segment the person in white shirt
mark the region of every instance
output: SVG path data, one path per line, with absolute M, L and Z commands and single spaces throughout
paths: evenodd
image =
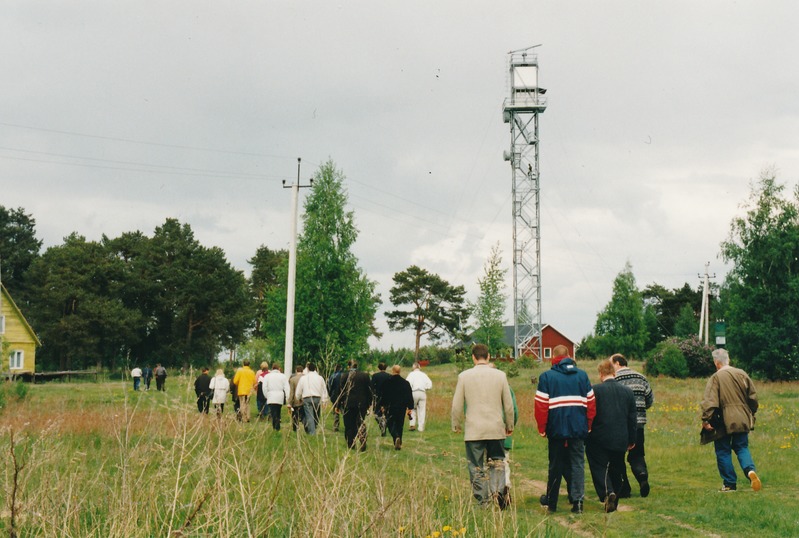
M 212 400 L 218 418 L 221 418 L 227 396 L 230 391 L 230 381 L 226 378 L 222 369 L 218 369 L 216 372 L 215 377 L 210 380 L 209 388 L 213 393 Z
M 409 423 L 409 429 L 412 431 L 417 429 L 421 432 L 424 431 L 426 414 L 426 391 L 432 389 L 432 382 L 428 376 L 421 371 L 419 362 L 414 362 L 413 369 L 408 375 L 406 379 L 411 386 L 414 403 L 414 408 Z
M 284 404 L 288 403 L 290 394 L 290 389 L 287 376 L 281 372 L 277 363 L 273 363 L 271 371 L 262 378 L 261 384 L 263 396 L 265 397 L 274 430 L 279 431 L 281 422 L 281 411 Z
M 319 421 L 320 409 L 321 404 L 329 401 L 326 385 L 324 378 L 316 372 L 316 367 L 314 363 L 307 364 L 308 373 L 303 375 L 298 384 L 295 395 L 297 399 L 302 399 L 305 415 L 305 427 L 308 434 L 314 435 Z
M 138 367 L 133 368 L 131 372 L 131 376 L 133 380 L 133 390 L 138 392 L 142 376 L 142 369 Z

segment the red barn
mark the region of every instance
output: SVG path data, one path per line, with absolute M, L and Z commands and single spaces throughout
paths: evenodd
M 575 350 L 575 343 L 556 329 L 547 323 L 542 329 L 542 338 L 543 360 L 549 360 L 553 357 L 552 352 L 553 348 L 559 345 L 564 345 L 568 350 L 568 355 L 574 358 Z M 538 359 L 538 337 L 534 336 L 522 349 L 522 355 L 527 356 L 531 356 Z M 506 327 L 506 335 L 509 328 L 510 331 L 510 342 L 512 346 L 514 335 L 514 326 Z

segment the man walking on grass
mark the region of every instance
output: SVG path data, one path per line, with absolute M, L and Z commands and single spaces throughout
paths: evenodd
M 236 393 L 239 403 L 239 418 L 244 422 L 250 422 L 250 396 L 255 389 L 256 381 L 256 375 L 249 365 L 249 360 L 244 360 L 242 367 L 237 370 L 234 376 L 233 383 L 236 387 Z
M 735 452 L 739 463 L 748 479 L 753 490 L 758 492 L 762 486 L 761 481 L 756 472 L 754 463 L 748 447 L 748 433 L 754 429 L 756 412 L 758 408 L 757 394 L 751 379 L 743 370 L 729 366 L 729 353 L 724 349 L 715 349 L 712 354 L 717 371 L 708 380 L 701 405 L 703 426 L 704 430 L 713 431 L 714 427 L 710 423 L 714 413 L 720 410 L 723 416 L 723 424 L 726 434 L 714 441 L 717 464 L 723 483 L 720 492 L 729 492 L 737 490 L 737 475 L 733 465 L 731 453 Z
M 303 402 L 305 422 L 305 430 L 310 435 L 315 435 L 317 426 L 319 424 L 321 404 L 326 402 L 330 399 L 327 390 L 326 383 L 323 377 L 317 373 L 316 365 L 313 363 L 308 363 L 307 367 L 308 371 L 300 379 L 296 388 L 295 397 Z
M 508 503 L 508 489 L 505 481 L 504 440 L 514 429 L 514 411 L 510 389 L 505 373 L 489 366 L 488 347 L 477 343 L 471 350 L 474 367 L 459 374 L 452 404 L 451 416 L 452 428 L 455 433 L 464 432 L 467 462 L 473 495 L 481 506 L 490 506 L 495 500 L 501 509 L 505 509 Z
M 413 398 L 410 384 L 400 376 L 401 368 L 399 365 L 393 365 L 390 376 L 382 385 L 382 393 L 381 404 L 383 408 L 386 420 L 387 428 L 393 439 L 395 450 L 401 450 L 405 417 L 413 408 Z
M 654 397 L 650 384 L 645 376 L 630 369 L 626 358 L 620 354 L 615 354 L 610 357 L 615 371 L 615 378 L 617 382 L 630 388 L 635 395 L 637 411 L 637 424 L 635 445 L 628 453 L 627 458 L 632 474 L 638 482 L 641 497 L 648 497 L 650 490 L 648 470 L 645 458 L 645 437 L 644 430 L 647 420 L 647 410 L 653 405 Z M 628 498 L 631 493 L 631 488 L 625 467 L 622 476 L 622 481 L 619 498 Z
M 418 429 L 418 431 L 423 432 L 425 428 L 426 410 L 426 392 L 432 388 L 432 381 L 421 369 L 419 362 L 413 362 L 413 371 L 409 373 L 406 379 L 411 385 L 414 403 L 414 409 L 410 418 L 409 427 L 410 430 Z
M 549 467 L 546 493 L 540 499 L 542 505 L 547 507 L 549 512 L 556 512 L 561 481 L 565 479 L 573 513 L 582 513 L 584 493 L 584 462 L 585 440 L 591 430 L 596 410 L 593 389 L 586 373 L 576 367 L 574 359 L 568 356 L 568 349 L 562 345 L 557 345 L 553 350 L 552 367 L 540 376 L 535 397 L 535 416 L 540 435 L 548 440 Z
M 367 431 L 364 419 L 369 409 L 373 404 L 373 395 L 369 373 L 358 370 L 358 363 L 355 359 L 349 362 L 349 371 L 342 376 L 342 391 L 339 404 L 343 417 L 345 438 L 347 445 L 350 449 L 357 449 L 362 452 L 366 450 L 367 436 Z
M 633 448 L 636 439 L 637 417 L 635 397 L 631 389 L 617 382 L 614 376 L 614 369 L 610 360 L 604 360 L 597 366 L 601 382 L 593 386 L 596 403 L 596 415 L 586 443 L 586 454 L 595 490 L 607 513 L 615 511 L 618 505 L 618 492 L 621 487 L 621 478 L 624 471 L 624 458 L 626 451 Z

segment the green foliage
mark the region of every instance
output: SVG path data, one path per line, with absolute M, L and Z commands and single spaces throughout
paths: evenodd
M 619 273 L 614 281 L 612 298 L 597 318 L 595 329 L 597 351 L 604 355 L 609 355 L 615 353 L 621 353 L 630 358 L 638 358 L 642 357 L 647 337 L 644 321 L 642 296 L 637 288 L 631 265 L 628 261 L 623 270 Z
M 504 333 L 506 298 L 504 292 L 504 283 L 507 270 L 501 268 L 502 259 L 498 243 L 491 250 L 490 255 L 484 267 L 484 275 L 477 280 L 480 292 L 477 302 L 468 304 L 468 308 L 476 321 L 477 327 L 471 337 L 473 341 L 486 344 L 492 356 L 496 356 L 505 346 L 503 341 Z
M 684 304 L 679 312 L 678 318 L 674 325 L 674 335 L 681 338 L 685 338 L 698 333 L 698 319 L 694 310 L 690 304 Z
M 28 384 L 22 381 L 15 381 L 11 382 L 5 381 L 0 381 L 0 409 L 4 409 L 7 405 L 24 401 L 27 397 L 30 391 Z
M 674 343 L 670 341 L 665 341 L 658 344 L 653 352 L 648 359 L 645 365 L 645 370 L 647 374 L 653 376 L 662 375 L 682 379 L 686 378 L 689 374 L 687 362 L 685 357 L 678 346 Z
M 600 348 L 600 340 L 592 334 L 583 337 L 578 345 L 575 353 L 576 357 L 575 358 L 579 360 L 594 359 L 600 358 L 604 352 Z
M 268 294 L 277 287 L 286 285 L 285 274 L 280 273 L 280 266 L 288 262 L 288 252 L 284 250 L 272 250 L 262 245 L 257 249 L 256 253 L 248 262 L 252 267 L 251 275 L 249 281 L 251 293 L 255 304 L 255 321 L 254 334 L 262 339 L 265 335 L 261 325 L 267 314 L 266 302 Z
M 277 359 L 282 364 L 283 360 L 283 356 L 276 357 L 271 355 L 269 351 L 269 344 L 267 340 L 261 338 L 253 337 L 241 345 L 236 348 L 236 356 L 238 361 L 248 360 L 250 364 L 256 366 L 265 361 L 269 363 L 270 367 L 272 362 Z
M 777 181 L 773 170 L 765 170 L 752 188 L 744 216 L 734 218 L 731 224 L 729 238 L 721 244 L 722 258 L 733 266 L 726 278 L 723 289 L 727 327 L 727 344 L 732 355 L 737 356 L 743 368 L 772 380 L 799 378 L 799 368 L 794 358 L 796 348 L 799 344 L 799 334 L 796 329 L 799 324 L 799 190 L 794 191 L 792 200 L 782 196 L 785 186 Z
M 297 360 L 332 361 L 360 356 L 368 350 L 367 338 L 375 333 L 374 318 L 381 298 L 375 293 L 376 284 L 363 273 L 352 250 L 358 233 L 352 212 L 346 210 L 347 196 L 343 184 L 345 177 L 331 160 L 320 166 L 314 176 L 313 188 L 304 205 L 303 230 L 297 245 L 294 337 L 293 348 Z M 287 289 L 279 284 L 267 293 L 266 318 L 264 325 L 275 357 L 282 351 L 285 338 L 286 305 Z M 287 282 L 287 261 L 278 268 L 278 283 Z
M 0 204 L 0 267 L 2 284 L 20 300 L 25 296 L 26 287 L 25 282 L 25 273 L 38 255 L 42 244 L 35 236 L 35 219 L 24 212 L 23 208 L 8 209 Z
M 453 286 L 438 275 L 414 265 L 403 271 L 395 274 L 393 278 L 394 284 L 390 291 L 390 300 L 394 306 L 409 305 L 408 309 L 397 309 L 386 313 L 388 324 L 391 329 L 396 331 L 411 330 L 415 331 L 415 354 L 419 354 L 421 336 L 427 336 L 435 341 L 447 336 L 454 338 L 460 337 L 459 331 L 461 322 L 468 314 L 464 302 L 465 290 L 463 286 Z
M 654 309 L 657 320 L 657 334 L 654 338 L 656 343 L 670 336 L 680 336 L 675 326 L 680 318 L 680 311 L 689 304 L 693 312 L 701 311 L 702 293 L 699 289 L 693 290 L 687 282 L 680 288 L 668 289 L 658 284 L 652 284 L 646 287 L 642 292 L 645 305 Z M 698 321 L 695 321 L 696 327 L 687 332 L 684 336 L 698 332 Z M 716 315 L 713 303 L 711 302 L 710 314 L 712 320 Z
M 68 236 L 62 245 L 51 247 L 32 263 L 28 275 L 31 286 L 30 306 L 26 313 L 44 343 L 37 357 L 44 368 L 72 369 L 92 367 L 127 368 L 130 362 L 160 362 L 166 366 L 189 364 L 208 364 L 223 347 L 231 347 L 243 340 L 253 318 L 252 303 L 244 275 L 231 267 L 221 249 L 203 247 L 194 237 L 190 227 L 168 218 L 150 239 L 140 232 L 126 233 L 115 239 L 104 237 L 101 242 L 88 241 L 77 233 Z
M 712 348 L 705 346 L 695 335 L 688 338 L 669 338 L 658 344 L 653 352 L 648 356 L 645 366 L 646 373 L 653 376 L 662 375 L 679 378 L 691 377 L 696 378 L 705 378 L 712 374 L 715 370 L 712 358 Z

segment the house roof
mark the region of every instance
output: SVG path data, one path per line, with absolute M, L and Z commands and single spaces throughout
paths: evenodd
M 41 342 L 21 311 L 11 297 L 4 285 L 0 282 L 0 292 L 2 292 L 3 300 L 8 302 L 8 303 L 21 321 L 23 326 L 32 338 L 37 346 L 41 346 Z

